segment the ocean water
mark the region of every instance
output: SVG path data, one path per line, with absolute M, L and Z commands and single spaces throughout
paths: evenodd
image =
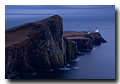
M 106 17 L 88 16 L 70 15 L 61 15 L 61 16 L 63 19 L 63 30 L 66 31 L 82 31 L 95 30 L 97 26 L 103 38 L 104 37 L 107 41 L 107 43 L 103 43 L 100 45 L 93 45 L 94 47 L 95 48 L 90 51 L 80 51 L 80 52 L 85 54 L 85 56 L 77 56 L 79 57 L 75 60 L 68 61 L 68 66 L 65 67 L 67 68 L 63 68 L 54 70 L 45 71 L 39 70 L 35 70 L 35 73 L 33 74 L 20 74 L 14 77 L 14 78 L 19 79 L 21 78 L 24 79 L 28 78 L 33 79 L 115 79 L 115 18 L 113 17 Z M 44 19 L 53 15 L 5 15 L 5 29 L 8 29 L 25 23 L 32 22 Z

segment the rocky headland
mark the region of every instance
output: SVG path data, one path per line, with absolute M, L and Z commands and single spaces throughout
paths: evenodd
M 96 44 L 98 45 L 102 43 L 106 43 L 107 41 L 103 38 L 99 32 L 89 31 L 80 32 L 68 31 L 64 31 L 63 34 L 64 38 L 68 39 L 77 43 L 77 47 L 78 51 L 84 50 L 87 49 L 93 49 L 93 46 L 91 45 Z
M 99 32 L 90 31 L 90 33 L 88 34 L 89 31 L 83 32 L 64 31 L 63 30 L 63 20 L 60 16 L 56 15 L 53 16 L 48 18 L 40 21 L 32 22 L 12 28 L 5 30 L 5 74 L 7 79 L 7 74 L 11 74 L 12 72 L 16 71 L 20 73 L 33 73 L 34 69 L 43 69 L 47 70 L 59 68 L 63 68 L 67 65 L 66 61 L 71 60 L 75 60 L 77 57 L 78 51 L 88 49 L 93 49 L 92 44 L 100 44 L 103 42 L 107 42 L 101 35 Z

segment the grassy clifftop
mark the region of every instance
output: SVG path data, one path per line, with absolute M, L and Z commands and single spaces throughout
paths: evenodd
M 33 34 L 37 33 L 36 29 L 41 28 L 48 22 L 53 21 L 58 21 L 57 25 L 59 23 L 61 23 L 62 19 L 59 15 L 55 15 L 53 16 L 52 16 L 46 19 L 40 21 L 32 22 L 17 26 L 9 29 L 5 30 L 5 47 L 11 46 L 11 45 L 15 44 L 20 43 L 25 40 L 29 38 L 27 37 L 31 34 Z M 51 30 L 53 29 L 52 27 Z
M 92 46 L 93 43 L 101 44 L 99 43 L 103 42 L 107 42 L 101 37 L 100 33 L 92 33 L 88 34 L 88 32 L 82 32 L 64 31 L 63 33 L 63 20 L 60 16 L 56 15 L 43 20 L 34 22 L 27 23 L 7 30 L 5 30 L 5 60 L 6 74 L 9 74 L 15 71 L 22 73 L 31 73 L 33 72 L 33 68 L 36 69 L 50 69 L 63 68 L 65 67 L 67 63 L 65 62 L 68 60 L 73 60 L 77 58 L 77 54 L 79 50 L 90 49 L 94 48 Z
M 32 72 L 33 69 L 31 68 L 40 69 L 47 69 L 62 68 L 65 66 L 65 62 L 63 52 L 63 39 L 63 26 L 62 19 L 60 16 L 56 15 L 54 16 L 53 16 L 41 21 L 32 22 L 9 29 L 5 31 L 5 58 L 6 74 L 14 72 L 12 71 L 17 71 L 22 73 L 25 72 Z

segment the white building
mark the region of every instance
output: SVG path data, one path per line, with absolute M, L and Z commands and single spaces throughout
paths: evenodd
M 98 32 L 98 26 L 97 29 L 96 28 L 95 32 Z

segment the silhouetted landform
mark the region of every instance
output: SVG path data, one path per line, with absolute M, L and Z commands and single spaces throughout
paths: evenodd
M 87 49 L 93 49 L 92 45 L 95 44 L 99 45 L 100 44 L 103 42 L 106 43 L 107 41 L 103 38 L 99 32 L 90 31 L 80 32 L 68 31 L 64 31 L 63 34 L 64 38 L 68 39 L 77 43 L 78 52 L 79 51 Z
M 93 43 L 99 44 L 102 42 L 107 42 L 101 37 L 100 33 L 95 33 L 87 34 L 87 32 L 76 32 L 64 31 L 63 33 L 63 20 L 60 16 L 56 15 L 53 16 L 48 18 L 40 21 L 32 22 L 9 29 L 5 30 L 5 75 L 7 79 L 7 74 L 10 74 L 16 71 L 20 73 L 33 73 L 33 70 L 36 69 L 51 70 L 49 69 L 63 68 L 67 65 L 66 61 L 69 60 L 74 60 L 77 58 L 77 54 L 79 50 L 86 49 L 90 49 L 94 48 L 92 46 Z

